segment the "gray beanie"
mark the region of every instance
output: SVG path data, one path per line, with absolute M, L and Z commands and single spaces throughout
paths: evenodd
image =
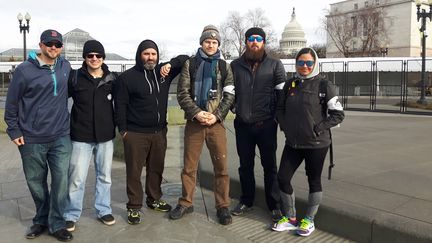
M 219 45 L 221 44 L 221 40 L 219 32 L 217 28 L 213 25 L 208 25 L 204 27 L 202 34 L 200 38 L 200 45 L 202 45 L 203 41 L 206 39 L 213 39 L 217 40 Z

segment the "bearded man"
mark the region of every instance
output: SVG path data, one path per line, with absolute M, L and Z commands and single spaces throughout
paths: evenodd
M 159 50 L 155 42 L 151 40 L 143 40 L 137 48 L 135 66 L 127 70 L 119 76 L 114 86 L 115 110 L 115 120 L 123 140 L 127 179 L 127 195 L 129 200 L 127 204 L 128 224 L 139 224 L 141 220 L 140 210 L 143 204 L 143 191 L 141 181 L 142 166 L 146 166 L 146 179 L 145 183 L 146 203 L 149 208 L 157 211 L 166 212 L 171 211 L 171 206 L 161 199 L 162 195 L 161 188 L 162 176 L 167 145 L 167 123 L 166 118 L 169 87 L 175 76 L 180 73 L 182 66 L 189 56 L 181 55 L 172 59 L 167 63 L 159 64 Z
M 285 71 L 281 61 L 270 57 L 266 54 L 265 49 L 266 35 L 263 29 L 257 27 L 253 27 L 246 31 L 245 36 L 246 50 L 243 55 L 231 63 L 232 70 L 234 74 L 236 98 L 235 101 L 235 107 L 236 117 L 234 121 L 237 151 L 239 158 L 240 165 L 238 169 L 242 192 L 239 202 L 231 212 L 234 216 L 241 215 L 252 209 L 255 196 L 255 188 L 254 167 L 255 149 L 257 145 L 260 153 L 261 162 L 264 172 L 264 179 L 265 197 L 268 208 L 271 213 L 271 217 L 274 222 L 281 218 L 280 203 L 279 205 L 280 197 L 277 179 L 276 151 L 277 147 L 277 125 L 275 118 L 276 90 L 281 90 L 285 80 Z

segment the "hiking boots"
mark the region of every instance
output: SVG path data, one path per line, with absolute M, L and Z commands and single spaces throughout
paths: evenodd
M 140 209 L 127 209 L 128 219 L 128 223 L 132 225 L 135 225 L 140 223 L 141 221 L 140 213 Z
M 217 216 L 219 220 L 219 223 L 223 225 L 227 225 L 232 223 L 232 218 L 230 214 L 229 209 L 227 207 L 217 208 Z
M 273 225 L 272 230 L 280 232 L 285 231 L 294 230 L 298 229 L 297 228 L 298 223 L 297 220 L 293 220 L 289 219 L 288 218 L 284 216 L 278 222 Z
M 240 202 L 239 202 L 231 212 L 232 215 L 237 216 L 241 215 L 253 209 L 251 208 L 253 207 L 250 207 Z
M 187 207 L 180 204 L 177 204 L 177 205 L 174 209 L 170 211 L 169 215 L 170 219 L 172 219 L 174 220 L 182 218 L 185 214 L 192 213 L 194 209 L 193 210 L 193 206 L 191 206 Z
M 163 200 L 159 199 L 160 200 L 151 200 L 147 199 L 146 202 L 147 206 L 151 209 L 158 211 L 164 212 L 168 212 L 170 211 L 172 207 L 167 203 Z

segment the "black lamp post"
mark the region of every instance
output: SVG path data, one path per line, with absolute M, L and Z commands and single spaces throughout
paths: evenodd
M 23 19 L 23 16 L 20 12 L 17 17 L 17 18 L 19 22 L 20 33 L 23 33 L 23 61 L 27 60 L 26 59 L 26 31 L 28 34 L 29 30 L 29 24 L 31 17 L 29 13 L 26 13 L 26 14 Z M 25 17 L 25 21 L 26 19 L 27 24 L 22 24 L 22 22 Z
M 422 0 L 416 0 L 417 12 L 417 20 L 422 22 L 421 23 L 420 31 L 422 35 L 421 46 L 422 44 L 422 50 L 421 54 L 422 60 L 421 83 L 421 96 L 417 103 L 422 104 L 427 104 L 427 101 L 425 95 L 425 75 L 426 63 L 425 59 L 426 53 L 426 36 L 427 38 L 426 29 L 426 20 L 428 17 L 430 22 L 432 19 L 432 1 L 430 0 L 429 1 L 429 12 L 426 12 L 426 10 L 420 8 L 423 2 Z

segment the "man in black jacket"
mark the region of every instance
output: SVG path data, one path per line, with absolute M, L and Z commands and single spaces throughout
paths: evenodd
M 273 221 L 277 222 L 281 216 L 279 201 L 280 199 L 277 178 L 276 151 L 277 145 L 277 124 L 275 120 L 275 106 L 276 98 L 275 89 L 282 89 L 285 78 L 285 70 L 280 60 L 274 59 L 266 55 L 265 48 L 266 35 L 262 28 L 254 27 L 246 31 L 245 35 L 246 49 L 245 53 L 239 58 L 233 61 L 231 65 L 234 75 L 236 95 L 235 106 L 236 117 L 234 124 L 236 135 L 236 144 L 240 162 L 239 175 L 242 191 L 239 204 L 230 212 L 236 216 L 240 215 L 251 209 L 254 201 L 255 193 L 254 163 L 255 153 L 255 147 L 258 146 L 262 165 L 264 170 L 264 181 L 266 201 L 268 208 L 271 212 Z
M 116 222 L 112 215 L 110 191 L 111 189 L 111 173 L 113 150 L 113 139 L 115 135 L 114 114 L 112 92 L 112 85 L 116 77 L 116 74 L 110 72 L 107 65 L 104 64 L 105 54 L 104 47 L 99 41 L 93 40 L 89 40 L 84 44 L 83 51 L 83 55 L 84 61 L 81 68 L 72 72 L 69 76 L 68 87 L 69 96 L 73 98 L 73 105 L 71 113 L 71 129 L 70 133 L 73 147 L 69 170 L 69 188 L 64 215 L 67 231 L 75 231 L 75 224 L 79 219 L 81 215 L 87 174 L 92 155 L 94 154 L 94 163 L 96 178 L 94 207 L 98 218 L 106 225 L 112 225 Z
M 161 186 L 167 142 L 166 136 L 167 130 L 167 123 L 166 118 L 169 87 L 173 78 L 180 73 L 182 67 L 188 56 L 182 55 L 172 59 L 167 64 L 159 64 L 159 51 L 156 43 L 151 40 L 143 40 L 138 47 L 136 54 L 136 65 L 119 76 L 115 86 L 115 119 L 123 139 L 127 178 L 127 193 L 129 200 L 127 204 L 128 224 L 137 224 L 141 223 L 140 212 L 143 202 L 143 193 L 141 181 L 141 175 L 144 164 L 146 167 L 146 175 L 145 192 L 147 197 L 146 203 L 149 208 L 159 211 L 166 212 L 171 210 L 171 206 L 161 199 L 162 195 Z

